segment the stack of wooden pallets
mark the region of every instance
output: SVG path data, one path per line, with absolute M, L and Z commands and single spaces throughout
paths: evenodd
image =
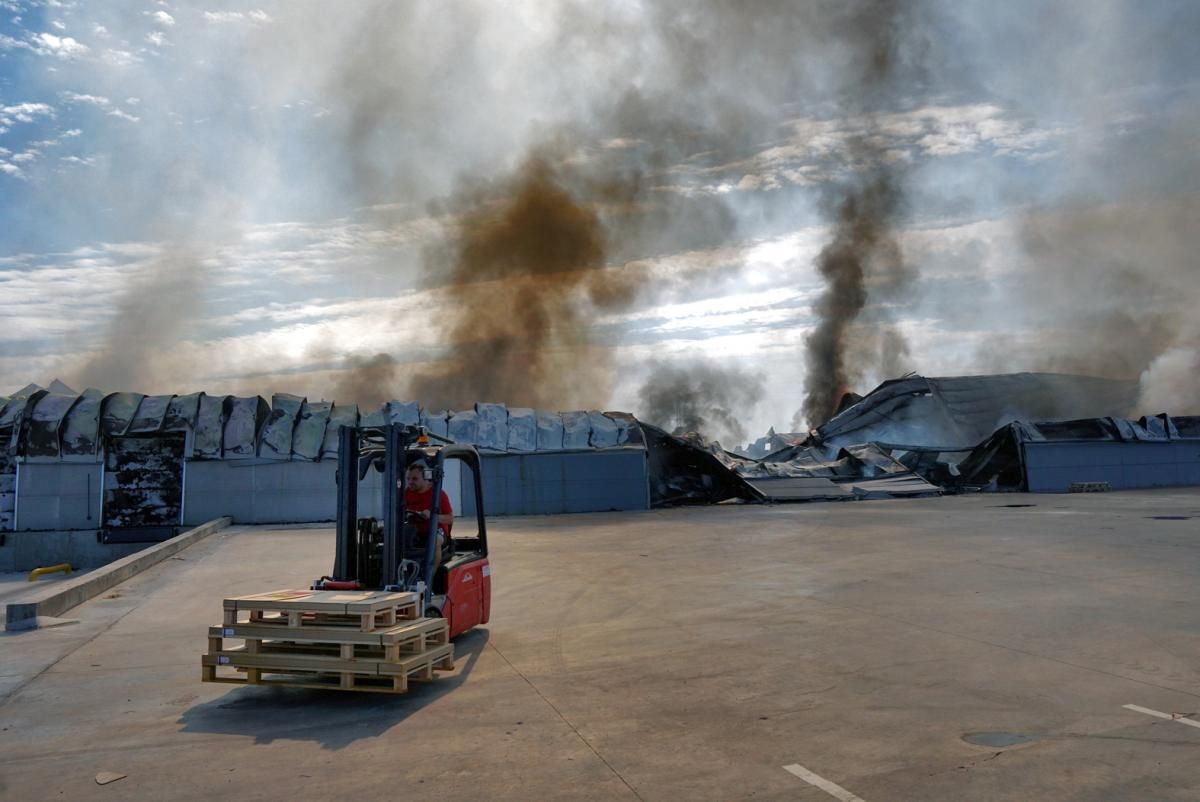
M 283 590 L 224 600 L 224 624 L 209 628 L 208 653 L 202 656 L 202 681 L 398 693 L 407 691 L 409 679 L 432 679 L 434 670 L 451 670 L 455 664 L 445 619 L 421 617 L 417 594 L 374 591 L 335 591 Z M 229 640 L 240 641 L 240 645 L 226 644 Z

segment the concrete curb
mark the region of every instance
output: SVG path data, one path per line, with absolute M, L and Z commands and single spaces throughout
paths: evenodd
M 7 604 L 5 629 L 11 631 L 37 628 L 38 616 L 56 617 L 118 584 L 127 580 L 231 524 L 233 518 L 226 516 L 208 522 L 161 543 L 118 560 L 75 579 L 57 583 Z

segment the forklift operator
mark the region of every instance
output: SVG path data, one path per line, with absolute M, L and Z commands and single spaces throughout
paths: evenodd
M 408 467 L 406 477 L 405 506 L 420 543 L 427 542 L 432 505 L 432 484 L 426 476 L 427 464 L 422 460 L 417 460 Z M 446 536 L 449 536 L 453 521 L 453 512 L 447 493 L 443 490 L 440 494 L 440 502 L 438 508 L 438 523 L 437 542 L 435 550 L 435 565 L 440 565 Z

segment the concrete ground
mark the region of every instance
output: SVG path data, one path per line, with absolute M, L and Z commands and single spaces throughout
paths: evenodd
M 495 592 L 492 624 L 459 639 L 457 671 L 399 697 L 199 683 L 206 625 L 219 620 L 223 596 L 301 585 L 330 568 L 333 548 L 330 529 L 235 528 L 222 532 L 68 614 L 79 624 L 0 638 L 0 799 L 421 799 L 867 800 L 1196 800 L 1200 792 L 1200 697 L 1200 490 L 1052 496 L 984 495 L 938 499 L 765 507 L 752 506 L 495 520 L 490 529 Z M 128 776 L 104 787 L 93 779 L 104 770 Z

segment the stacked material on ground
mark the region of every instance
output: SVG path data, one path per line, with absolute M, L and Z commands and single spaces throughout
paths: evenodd
M 454 669 L 453 645 L 449 643 L 447 623 L 443 618 L 422 618 L 417 594 L 374 591 L 337 591 L 281 590 L 224 600 L 224 622 L 209 629 L 207 653 L 202 657 L 202 680 L 208 682 L 400 693 L 407 691 L 409 680 L 433 680 L 435 671 Z

